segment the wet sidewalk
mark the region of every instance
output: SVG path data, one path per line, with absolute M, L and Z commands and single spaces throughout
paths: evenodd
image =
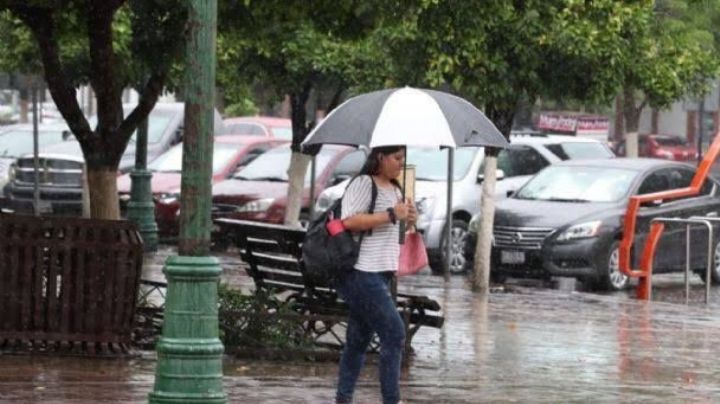
M 513 286 L 482 299 L 471 292 L 463 277 L 454 277 L 447 283 L 441 278 L 422 274 L 400 280 L 400 289 L 428 295 L 442 304 L 446 321 L 444 329 L 421 329 L 413 340 L 416 353 L 403 373 L 401 384 L 404 401 L 412 403 L 544 402 L 717 402 L 720 396 L 718 349 L 720 338 L 720 316 L 717 305 L 640 302 L 628 297 L 631 293 L 604 295 Z M 130 360 L 14 356 L 0 356 L 0 403 L 145 403 L 153 385 L 155 361 L 152 352 L 142 357 Z M 333 398 L 336 368 L 334 363 L 275 362 L 239 360 L 228 357 L 225 361 L 224 384 L 229 403 L 331 403 Z M 379 403 L 379 388 L 374 364 L 369 364 L 363 373 L 356 396 L 358 403 Z M 251 285 L 233 257 L 225 255 L 222 259 L 225 279 L 237 286 Z M 160 276 L 157 271 L 164 260 L 161 252 L 147 264 L 148 276 Z M 668 296 L 681 289 L 682 278 L 675 277 L 663 284 Z M 699 303 L 703 285 L 693 281 L 693 300 Z

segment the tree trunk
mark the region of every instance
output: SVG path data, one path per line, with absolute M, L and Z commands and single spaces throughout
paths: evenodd
M 637 132 L 639 127 L 639 122 L 641 111 L 644 106 L 644 102 L 639 106 L 636 105 L 635 96 L 635 90 L 630 86 L 626 86 L 623 90 L 623 115 L 625 123 L 625 132 Z
M 481 207 L 481 222 L 476 243 L 474 262 L 473 290 L 477 291 L 483 294 L 489 292 L 489 286 L 490 262 L 492 242 L 492 232 L 494 220 L 494 214 L 495 210 L 494 197 L 496 181 L 497 161 L 497 157 L 486 153 L 484 161 L 484 178 L 482 186 Z
M 497 169 L 497 156 L 500 150 L 493 148 L 485 148 L 484 176 L 481 199 L 481 223 L 478 233 L 475 251 L 473 289 L 481 293 L 489 293 L 489 285 L 490 263 L 495 206 L 494 199 Z M 510 100 L 501 107 L 488 107 L 486 113 L 488 117 L 505 136 L 509 137 L 519 100 Z
M 91 217 L 97 219 L 109 219 L 118 220 L 120 216 L 117 188 L 117 171 L 109 168 L 103 167 L 98 168 L 88 167 L 88 184 L 90 192 L 90 207 Z
M 293 133 L 292 148 L 293 152 L 290 164 L 288 168 L 288 186 L 287 201 L 284 219 L 284 224 L 292 226 L 299 226 L 299 217 L 302 203 L 304 187 L 304 180 L 308 166 L 310 161 L 310 157 L 300 153 L 300 148 L 302 142 L 308 134 L 308 129 L 306 125 L 306 105 L 312 86 L 308 81 L 301 92 L 290 94 Z
M 613 140 L 616 142 L 621 142 L 624 138 L 624 132 L 625 134 L 624 125 L 623 100 L 623 96 L 619 94 L 615 97 L 615 110 L 614 135 Z
M 638 132 L 640 116 L 642 110 L 644 106 L 645 102 L 642 103 L 638 106 L 635 99 L 635 91 L 633 87 L 626 85 L 623 90 L 623 114 L 625 125 L 626 157 L 636 158 L 639 154 L 638 143 Z
M 19 123 L 29 123 L 30 119 L 29 112 L 30 108 L 29 91 L 27 90 L 20 90 L 20 97 L 19 104 L 20 108 L 19 117 Z
M 285 225 L 296 226 L 300 226 L 299 220 L 304 193 L 304 179 L 310 162 L 313 157 L 297 152 L 293 152 L 290 165 L 288 169 L 289 184 L 288 189 L 288 197 L 284 221 Z

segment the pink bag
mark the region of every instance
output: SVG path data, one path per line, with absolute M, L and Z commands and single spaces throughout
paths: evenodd
M 411 232 L 406 234 L 405 241 L 400 247 L 400 256 L 397 276 L 402 276 L 415 274 L 428 265 L 428 258 L 426 248 L 420 234 L 416 232 Z

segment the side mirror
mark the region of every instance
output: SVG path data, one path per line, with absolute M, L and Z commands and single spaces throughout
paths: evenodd
M 505 178 L 505 174 L 503 170 L 499 169 L 497 169 L 496 172 L 496 180 L 501 180 Z M 477 183 L 480 183 L 484 181 L 484 175 L 483 173 L 479 173 L 477 179 Z
M 512 196 L 516 191 L 517 190 L 510 190 L 506 191 L 506 197 L 508 197 L 508 198 Z
M 350 178 L 350 175 L 344 174 L 341 174 L 334 176 L 331 181 L 331 185 L 336 185 Z

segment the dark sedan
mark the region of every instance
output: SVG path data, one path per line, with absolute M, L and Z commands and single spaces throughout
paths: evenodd
M 695 172 L 694 166 L 664 160 L 619 158 L 611 160 L 571 160 L 548 167 L 535 176 L 512 196 L 497 203 L 493 231 L 494 235 L 491 272 L 496 279 L 508 276 L 542 278 L 554 276 L 575 277 L 599 289 L 618 290 L 626 286 L 628 279 L 618 268 L 618 249 L 623 217 L 629 197 L 636 194 L 646 194 L 689 186 Z M 699 195 L 676 200 L 659 200 L 641 208 L 638 218 L 638 231 L 633 259 L 637 263 L 651 220 L 656 217 L 716 216 L 720 210 L 720 198 L 717 198 L 718 184 L 715 179 L 708 179 Z M 658 246 L 654 269 L 656 273 L 685 270 L 685 231 L 683 226 L 670 227 Z M 466 257 L 473 258 L 476 235 L 479 220 L 474 219 L 465 249 Z M 699 247 L 692 255 L 692 268 L 697 271 L 704 270 L 706 257 Z M 707 242 L 707 237 L 700 228 L 692 232 L 692 245 L 702 245 Z M 714 280 L 720 280 L 720 264 L 716 263 L 713 274 Z M 720 252 L 720 240 L 714 247 L 716 257 Z

